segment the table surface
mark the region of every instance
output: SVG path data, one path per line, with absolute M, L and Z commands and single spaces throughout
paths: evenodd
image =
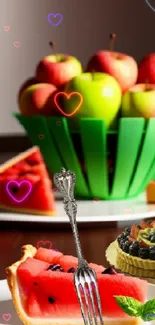
M 72 233 L 70 226 L 55 226 L 47 224 L 38 224 L 30 222 L 25 223 L 15 222 L 0 222 L 0 256 L 1 260 L 0 267 L 0 279 L 5 279 L 5 268 L 13 263 L 19 259 L 21 255 L 21 247 L 26 244 L 31 244 L 37 246 L 38 241 L 50 241 L 53 243 L 53 247 L 58 249 L 65 254 L 70 255 L 76 255 L 75 247 L 74 245 Z M 94 224 L 90 226 L 86 225 L 79 228 L 79 232 L 83 251 L 85 257 L 88 262 L 92 262 L 103 265 L 107 267 L 109 266 L 105 258 L 105 251 L 109 244 L 114 241 L 118 234 L 122 232 L 123 226 L 118 228 L 118 224 L 115 222 L 100 224 Z M 9 158 L 15 155 L 15 153 L 0 153 L 0 164 Z

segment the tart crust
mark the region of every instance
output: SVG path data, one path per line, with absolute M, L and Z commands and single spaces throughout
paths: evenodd
M 128 264 L 135 266 L 136 268 L 148 270 L 155 270 L 155 261 L 153 261 L 149 259 L 146 260 L 139 257 L 132 256 L 127 253 L 124 252 L 119 246 L 117 240 L 116 241 L 116 246 L 118 254 L 118 258 L 119 258 Z
M 23 262 L 29 257 L 33 258 L 37 251 L 37 250 L 34 246 L 30 245 L 24 245 L 21 250 L 23 255 L 22 255 L 21 259 L 13 264 L 9 267 L 6 268 L 6 273 L 8 285 L 12 295 L 13 304 L 14 304 L 16 311 L 23 324 L 28 325 L 63 325 L 61 324 L 68 325 L 83 325 L 83 321 L 82 317 L 77 319 L 50 319 L 32 318 L 28 317 L 24 311 L 24 310 L 21 303 L 20 296 L 18 288 L 18 284 L 16 276 L 16 272 L 19 265 Z M 104 325 L 138 325 L 143 324 L 143 321 L 139 318 L 128 317 L 126 318 L 119 319 L 107 318 L 103 318 L 104 322 Z
M 8 285 L 12 295 L 12 300 L 14 305 L 16 309 L 16 311 L 19 317 L 25 325 L 31 325 L 36 324 L 28 317 L 27 317 L 26 313 L 25 313 L 21 304 L 20 297 L 18 289 L 18 285 L 17 281 L 16 274 L 17 269 L 21 263 L 25 261 L 28 257 L 34 257 L 35 253 L 36 255 L 37 250 L 34 246 L 30 245 L 26 245 L 22 247 L 21 252 L 22 250 L 22 255 L 21 259 L 5 269 L 6 271 L 6 273 Z
M 124 273 L 129 274 L 133 276 L 140 277 L 144 278 L 149 279 L 149 283 L 151 283 L 155 284 L 155 270 L 151 270 L 141 269 L 127 263 L 119 257 L 117 255 L 116 259 L 117 267 Z

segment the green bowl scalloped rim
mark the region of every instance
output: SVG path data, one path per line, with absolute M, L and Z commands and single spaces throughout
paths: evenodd
M 70 130 L 67 118 L 63 117 L 48 117 L 38 116 L 26 117 L 17 113 L 13 113 L 14 117 L 19 121 L 26 131 L 33 145 L 39 146 L 50 173 L 52 174 L 57 172 L 63 167 L 71 170 L 75 172 L 77 178 L 75 192 L 77 198 L 83 198 L 90 199 L 94 198 L 110 200 L 118 200 L 131 198 L 135 197 L 145 190 L 148 183 L 152 180 L 155 173 L 155 118 L 152 118 L 147 121 L 143 118 L 120 118 L 117 130 L 107 130 L 103 119 L 91 118 L 82 118 L 80 121 L 80 130 L 75 132 Z M 111 139 L 111 146 L 116 142 L 111 151 L 113 155 L 113 172 L 110 180 L 108 164 L 109 139 Z M 80 140 L 73 141 L 74 134 L 78 134 Z M 84 159 L 84 168 L 82 168 L 79 159 Z M 78 142 L 81 146 L 79 152 L 77 152 L 76 146 Z

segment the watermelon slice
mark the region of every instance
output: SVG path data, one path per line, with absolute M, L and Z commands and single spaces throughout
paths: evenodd
M 49 249 L 39 248 L 38 251 L 31 245 L 24 246 L 24 255 L 21 260 L 6 269 L 7 278 L 16 310 L 25 325 L 32 324 L 43 325 L 66 324 L 70 325 L 77 324 L 83 325 L 80 308 L 74 285 L 73 274 L 77 264 L 77 259 L 72 256 L 66 256 L 59 252 Z M 114 272 L 109 272 L 109 270 L 91 263 L 91 266 L 98 269 L 97 276 L 102 308 L 103 319 L 105 325 L 116 324 L 128 325 L 140 324 L 139 318 L 131 317 L 125 314 L 116 302 L 114 296 L 117 295 L 133 297 L 143 303 L 146 299 L 147 289 L 148 285 L 146 281 L 136 278 L 130 277 Z M 44 261 L 49 260 L 50 255 L 50 263 Z M 24 299 L 21 292 L 24 292 Z M 44 253 L 46 257 L 42 259 Z
M 77 267 L 78 263 L 78 259 L 76 257 L 65 255 L 65 256 L 60 252 L 52 249 L 48 249 L 40 247 L 41 248 L 38 248 L 37 252 L 34 257 L 36 259 L 50 263 L 58 264 L 63 268 L 65 272 L 74 272 Z M 93 268 L 96 272 L 102 272 L 106 269 L 101 265 L 98 265 L 94 263 L 89 263 L 89 266 Z
M 40 151 L 38 147 L 34 147 L 26 151 L 9 160 L 0 166 L 0 209 L 7 211 L 11 211 L 19 213 L 24 213 L 40 215 L 54 215 L 56 211 L 55 210 L 55 206 L 54 195 L 52 191 L 52 185 L 47 172 L 43 158 Z
M 62 256 L 64 255 L 60 252 L 52 249 L 48 249 L 40 247 L 41 248 L 38 248 L 37 252 L 34 257 L 34 258 L 42 261 L 47 262 L 51 264 L 52 263 L 59 263 L 59 260 L 61 256 Z

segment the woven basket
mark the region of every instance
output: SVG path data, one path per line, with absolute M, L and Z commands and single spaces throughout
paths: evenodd
M 63 167 L 75 172 L 77 178 L 75 192 L 77 198 L 94 199 L 94 198 L 110 200 L 115 200 L 126 199 L 135 197 L 144 191 L 149 182 L 153 179 L 155 172 L 155 118 L 152 118 L 146 122 L 144 118 L 120 118 L 117 132 L 107 130 L 103 119 L 89 118 L 82 118 L 80 121 L 80 129 L 78 133 L 71 132 L 68 124 L 68 120 L 64 117 L 49 117 L 49 118 L 38 116 L 28 117 L 18 114 L 13 114 L 22 125 L 26 131 L 33 145 L 39 146 L 50 173 L 52 174 L 59 171 Z

